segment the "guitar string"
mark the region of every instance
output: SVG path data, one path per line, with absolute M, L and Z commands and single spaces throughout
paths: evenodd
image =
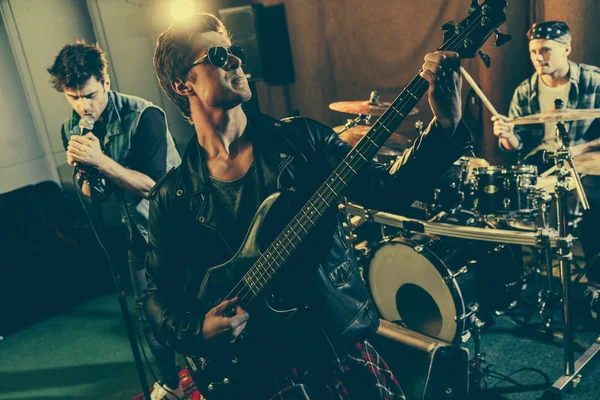
M 272 243 L 244 276 L 234 287 L 228 295 L 227 298 L 236 297 L 231 295 L 238 289 L 237 295 L 239 299 L 242 302 L 246 300 L 248 296 L 252 296 L 246 304 L 250 303 L 256 295 L 252 287 L 248 283 L 246 279 L 249 278 L 252 282 L 252 275 L 257 276 L 257 271 L 265 282 L 272 278 L 268 271 L 266 272 L 269 277 L 268 280 L 260 269 L 261 259 L 266 258 L 268 254 L 277 263 L 276 259 L 272 254 L 271 248 L 278 252 L 282 260 L 285 260 Z M 389 111 L 389 118 L 385 114 L 378 120 L 377 120 L 372 129 L 376 130 L 372 136 L 375 142 L 381 138 L 380 126 L 384 126 L 398 117 L 399 112 L 395 109 L 394 110 L 396 113 Z M 466 29 L 453 39 L 449 41 L 446 48 L 448 49 L 464 41 L 464 39 L 460 36 L 466 36 L 477 27 L 479 20 L 484 16 L 481 13 L 479 16 L 475 17 L 473 22 Z M 362 140 L 362 139 L 353 150 L 350 151 L 346 157 L 353 151 L 358 152 L 362 158 L 363 154 L 372 149 L 373 145 L 367 140 Z M 416 86 L 413 90 L 418 91 L 423 88 L 423 84 L 427 84 L 426 80 L 417 75 L 407 86 L 404 91 L 407 92 L 411 85 Z M 283 247 L 285 252 L 289 253 L 279 239 L 280 236 L 285 236 L 295 250 L 296 246 L 287 236 L 285 232 L 293 232 L 300 240 L 304 240 L 299 237 L 293 228 L 288 229 L 293 220 L 275 240 Z M 340 172 L 343 176 L 347 176 L 350 172 L 354 173 L 354 171 L 348 162 L 342 161 L 340 165 L 334 172 L 341 166 Z M 304 225 L 307 221 L 314 225 L 308 216 L 302 217 L 303 210 L 301 209 L 293 219 L 297 220 L 302 226 L 303 222 L 298 220 L 298 216 L 304 220 Z M 398 107 L 401 109 L 414 100 L 409 96 L 401 98 Z M 267 266 L 272 269 L 273 274 L 277 272 L 277 269 L 273 269 L 273 266 L 267 261 Z M 315 195 L 307 202 L 315 209 L 319 212 L 312 202 L 312 200 Z M 422 95 L 417 99 L 415 101 L 415 105 L 424 96 Z M 444 51 L 444 44 L 442 44 L 438 51 Z M 317 192 L 321 191 L 324 186 L 323 184 Z M 376 145 L 377 148 L 381 147 L 381 145 Z M 258 291 L 259 293 L 262 288 L 259 288 Z M 329 188 L 335 194 L 336 192 Z M 237 288 L 242 285 L 241 289 Z M 416 83 L 412 83 L 416 80 Z
M 247 288 L 247 293 L 240 297 L 243 302 L 248 296 L 252 296 L 249 302 L 252 301 L 255 296 L 254 291 L 251 286 L 248 286 L 248 282 L 246 281 L 247 275 L 252 281 L 252 275 L 256 275 L 257 269 L 266 284 L 268 280 L 264 278 L 263 274 L 258 267 L 260 267 L 261 261 L 262 258 L 266 258 L 269 254 L 273 260 L 277 263 L 276 258 L 272 255 L 270 250 L 273 249 L 278 252 L 275 246 L 272 243 L 265 252 L 263 257 L 257 261 L 249 271 L 244 275 L 244 279 L 239 282 L 236 287 L 240 285 L 243 281 L 247 283 L 239 291 L 237 295 L 239 297 L 243 290 Z M 381 119 L 377 121 L 373 127 L 376 131 L 374 135 L 373 134 L 375 142 L 380 139 L 380 134 L 381 133 L 377 132 L 378 128 L 377 124 L 384 125 L 390 123 L 390 121 L 386 121 L 382 122 L 385 118 L 381 118 Z M 417 91 L 421 90 L 424 83 L 427 84 L 427 81 L 417 75 L 413 80 L 413 81 L 417 80 L 417 83 L 413 85 L 417 87 L 413 90 Z M 367 140 L 360 140 L 365 144 L 359 143 L 354 150 L 356 150 L 361 156 L 364 149 L 360 151 L 359 147 L 367 147 L 367 150 L 371 150 L 368 148 L 374 146 Z M 347 162 L 342 161 L 341 165 L 342 167 L 340 171 L 344 176 L 348 176 L 348 169 L 354 171 Z M 476 17 L 471 25 L 472 29 L 470 28 L 465 29 L 465 31 L 461 32 L 461 35 L 465 35 L 469 33 L 473 30 L 480 18 L 480 16 Z M 400 103 L 404 102 L 407 98 L 410 99 L 409 101 L 399 107 L 400 108 L 404 107 L 411 101 L 410 97 L 400 99 Z M 271 268 L 273 273 L 277 273 L 277 269 L 273 269 L 273 265 L 271 265 L 267 260 L 267 266 Z M 390 116 L 391 116 L 390 120 L 393 121 L 398 116 L 391 112 L 390 111 Z M 312 221 L 305 212 L 306 217 L 305 221 L 307 220 L 313 225 L 314 225 Z M 312 202 L 312 197 L 308 203 L 315 209 L 317 209 Z M 408 91 L 408 88 L 414 83 L 411 81 L 404 91 Z M 450 41 L 449 41 L 447 46 L 451 47 L 457 43 L 450 44 L 453 40 Z M 453 41 L 457 41 L 464 40 L 458 37 Z M 235 291 L 235 287 L 230 293 L 227 298 Z M 444 45 L 440 46 L 440 50 L 444 50 Z M 286 237 L 290 242 L 295 249 L 296 246 Z M 303 211 L 301 210 L 296 216 L 300 215 Z M 263 288 L 258 287 L 258 293 Z M 283 261 L 286 259 L 279 254 Z M 285 229 L 278 237 L 285 233 Z M 418 102 L 422 96 L 418 99 L 415 100 Z M 276 240 L 281 244 L 281 240 L 280 242 L 277 238 Z M 271 275 L 267 272 L 269 275 L 269 280 L 271 277 Z M 376 147 L 378 148 L 382 145 L 378 145 Z M 330 188 L 334 193 L 335 195 L 335 191 Z M 310 207 L 306 209 L 310 211 Z M 288 229 L 288 232 L 292 230 Z M 302 222 L 298 221 L 299 222 L 302 224 Z M 394 109 L 396 112 L 398 111 Z M 259 284 L 260 287 L 260 281 Z

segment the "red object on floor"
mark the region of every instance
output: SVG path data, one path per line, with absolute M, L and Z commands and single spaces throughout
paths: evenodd
M 191 377 L 187 368 L 179 372 L 180 382 L 184 391 L 184 398 L 181 400 L 206 400 L 198 391 Z M 144 400 L 144 396 L 143 393 L 131 399 L 134 400 Z

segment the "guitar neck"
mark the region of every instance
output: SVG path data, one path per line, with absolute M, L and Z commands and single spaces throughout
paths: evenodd
M 244 276 L 240 284 L 246 286 L 253 295 L 245 297 L 244 301 L 245 305 L 253 300 L 272 279 L 295 250 L 302 242 L 329 208 L 334 205 L 343 191 L 357 174 L 360 169 L 372 158 L 423 96 L 428 89 L 428 83 L 417 74 L 409 84 L 375 123 L 369 131 L 346 156 L 338 166 L 300 210 Z
M 392 134 L 427 91 L 429 85 L 427 81 L 419 76 L 420 70 L 386 111 L 373 125 L 369 131 L 354 147 L 294 217 L 291 221 L 248 271 L 239 283 L 247 288 L 252 295 L 245 298 L 246 304 L 253 300 L 272 279 L 291 255 L 306 237 L 329 208 L 334 205 L 343 191 L 357 174 L 361 167 L 371 160 L 376 153 Z M 484 4 L 471 10 L 469 16 L 458 24 L 451 24 L 446 33 L 444 42 L 438 51 L 455 51 L 461 56 L 475 57 L 476 52 L 496 28 L 504 22 L 506 18 L 504 11 L 506 0 L 487 0 Z

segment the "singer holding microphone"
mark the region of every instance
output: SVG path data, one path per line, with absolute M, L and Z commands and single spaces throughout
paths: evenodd
M 74 173 L 82 193 L 100 203 L 114 193 L 118 199 L 121 220 L 129 230 L 128 257 L 137 313 L 147 342 L 155 358 L 159 376 L 151 395 L 151 399 L 170 399 L 183 398 L 183 392 L 179 380 L 179 368 L 175 361 L 175 354 L 156 340 L 144 315 L 141 301 L 146 285 L 144 262 L 147 244 L 148 206 L 147 197 L 155 182 L 171 169 L 179 165 L 181 160 L 168 129 L 165 112 L 147 100 L 110 90 L 110 84 L 105 53 L 96 45 L 88 45 L 81 41 L 64 46 L 48 69 L 54 89 L 64 94 L 73 111 L 60 128 L 68 164 L 74 167 Z

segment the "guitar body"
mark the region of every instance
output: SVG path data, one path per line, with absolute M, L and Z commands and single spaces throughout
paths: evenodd
M 244 287 L 238 294 L 236 287 L 238 282 L 244 281 L 244 277 L 261 256 L 258 240 L 268 214 L 271 221 L 275 217 L 271 213 L 277 214 L 282 207 L 274 207 L 280 198 L 280 193 L 274 193 L 263 202 L 255 214 L 243 243 L 237 253 L 226 263 L 210 268 L 203 277 L 196 297 L 208 310 L 225 300 L 237 296 L 239 304 L 251 315 L 244 331 L 234 343 L 215 343 L 215 347 L 201 357 L 187 357 L 193 379 L 200 392 L 209 400 L 220 399 L 248 398 L 249 387 L 260 390 L 260 384 L 257 388 L 255 375 L 262 377 L 283 373 L 303 351 L 302 345 L 313 337 L 320 335 L 320 331 L 314 327 L 314 318 L 308 305 L 297 300 L 302 295 L 298 283 L 289 269 L 283 268 L 266 288 L 256 295 L 250 303 L 244 304 L 247 294 L 253 290 L 253 284 Z M 252 276 L 258 282 L 264 282 L 268 277 Z M 278 214 L 274 219 L 281 219 Z M 270 392 L 264 395 L 274 394 Z
M 199 287 L 197 297 L 200 302 L 211 308 L 221 303 L 225 298 L 232 291 L 230 298 L 237 296 L 243 299 L 244 293 L 238 294 L 235 290 L 236 284 L 242 280 L 244 276 L 261 255 L 258 238 L 261 236 L 261 230 L 269 214 L 277 212 L 276 204 L 281 198 L 280 193 L 274 193 L 266 199 L 259 207 L 251 223 L 242 245 L 235 255 L 225 263 L 211 268 L 205 274 Z M 257 280 L 260 281 L 260 276 L 251 276 Z M 286 310 L 293 314 L 294 310 Z M 252 286 L 250 285 L 249 289 L 252 290 Z M 270 215 L 269 219 L 274 218 Z M 281 311 L 285 313 L 286 309 Z

